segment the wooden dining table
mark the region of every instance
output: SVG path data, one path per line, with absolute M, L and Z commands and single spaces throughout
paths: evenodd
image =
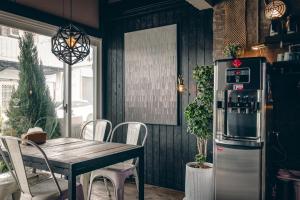
M 75 200 L 76 198 L 76 176 L 111 165 L 131 159 L 138 158 L 139 193 L 139 200 L 144 200 L 144 150 L 143 146 L 130 145 L 118 143 L 102 142 L 72 138 L 60 138 L 48 140 L 45 144 L 39 145 L 45 153 L 54 172 L 60 174 L 65 175 L 68 179 L 68 199 Z M 25 166 L 43 170 L 47 170 L 48 169 L 41 154 L 34 148 L 30 146 L 21 146 Z

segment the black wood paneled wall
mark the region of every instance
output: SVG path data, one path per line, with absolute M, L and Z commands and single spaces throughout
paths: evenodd
M 183 113 L 188 103 L 192 101 L 196 94 L 196 87 L 192 77 L 192 71 L 197 65 L 212 64 L 212 10 L 199 11 L 187 4 L 186 5 L 177 7 L 162 9 L 146 14 L 140 14 L 109 21 L 106 29 L 104 43 L 104 117 L 112 121 L 113 125 L 117 124 L 124 121 L 124 33 L 127 32 L 168 25 L 173 24 L 177 24 L 178 34 L 178 72 L 183 75 L 188 91 L 178 96 L 179 112 L 179 125 L 177 126 L 147 124 L 149 133 L 145 147 L 145 177 L 146 183 L 170 188 L 184 190 L 185 166 L 187 162 L 193 161 L 196 153 L 196 141 L 193 135 L 187 134 L 185 121 Z

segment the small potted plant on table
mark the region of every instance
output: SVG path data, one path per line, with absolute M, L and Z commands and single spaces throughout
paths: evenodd
M 213 117 L 213 66 L 197 66 L 193 71 L 193 78 L 195 79 L 197 86 L 197 95 L 195 99 L 188 105 L 184 113 L 188 128 L 188 132 L 196 136 L 197 142 L 198 153 L 195 157 L 195 162 L 186 163 L 185 195 L 185 200 L 213 200 L 213 167 L 212 163 L 206 163 L 207 153 L 207 145 L 208 139 L 212 137 L 212 129 L 211 129 Z

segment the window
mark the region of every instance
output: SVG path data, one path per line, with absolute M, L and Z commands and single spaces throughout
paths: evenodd
M 2 102 L 1 100 L 1 114 L 6 114 L 3 112 L 7 111 L 9 104 L 10 98 L 11 100 L 11 96 L 17 84 L 16 82 L 13 81 L 9 82 L 0 83 L 1 96 L 2 94 L 1 98 Z
M 88 120 L 95 118 L 101 118 L 101 75 L 101 40 L 96 38 L 90 37 L 91 41 L 91 53 L 85 60 L 75 65 L 69 70 L 71 74 L 67 73 L 67 65 L 59 61 L 51 52 L 51 36 L 55 34 L 58 27 L 26 18 L 2 11 L 0 11 L 0 84 L 4 85 L 4 90 L 0 87 L 0 110 L 2 125 L 8 120 L 7 113 L 8 106 L 10 101 L 19 102 L 19 100 L 11 98 L 13 93 L 18 87 L 20 83 L 19 78 L 20 73 L 18 56 L 20 55 L 19 43 L 18 38 L 23 36 L 26 30 L 34 34 L 34 41 L 37 47 L 38 55 L 48 91 L 54 106 L 56 116 L 61 126 L 60 128 L 62 136 L 78 137 L 80 130 L 79 124 L 83 123 Z M 66 104 L 69 102 L 73 105 L 68 108 Z
M 19 30 L 14 28 L 9 28 L 9 35 L 13 37 L 17 37 L 17 39 L 20 35 L 19 34 Z

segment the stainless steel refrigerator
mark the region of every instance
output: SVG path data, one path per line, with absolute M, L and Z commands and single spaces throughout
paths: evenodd
M 266 161 L 268 123 L 267 118 L 267 98 L 269 93 L 267 75 L 266 70 L 267 66 L 265 58 L 243 58 L 239 59 L 228 59 L 216 61 L 214 72 L 215 73 L 214 84 L 214 120 L 213 124 L 214 138 L 214 154 L 215 200 L 264 200 L 266 197 L 266 171 L 267 159 Z

